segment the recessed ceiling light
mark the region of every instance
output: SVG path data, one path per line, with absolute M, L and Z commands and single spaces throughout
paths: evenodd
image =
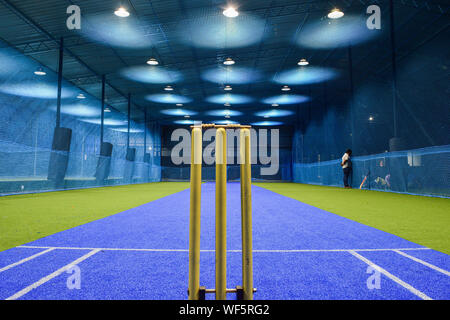
M 180 103 L 178 103 L 177 102 L 176 106 L 180 107 L 184 105 Z
M 223 12 L 223 13 L 226 17 L 233 18 L 237 17 L 239 15 L 238 11 L 234 8 L 232 7 L 230 7 L 226 9 Z
M 229 107 L 232 105 L 229 103 L 225 103 L 224 106 Z
M 169 85 L 165 87 L 164 90 L 167 91 L 173 91 L 174 89 Z
M 333 19 L 338 19 L 344 16 L 344 13 L 338 9 L 336 8 L 332 10 L 330 11 L 332 12 L 328 13 L 328 18 Z
M 189 115 L 185 115 L 184 118 L 190 118 L 190 116 Z
M 291 89 L 286 85 L 284 86 L 283 86 L 281 90 L 284 91 L 290 91 Z
M 374 119 L 373 115 L 372 117 L 371 115 L 369 118 L 369 121 L 373 121 Z
M 112 111 L 108 108 L 106 108 L 105 107 L 104 112 L 110 112 Z
M 79 93 L 81 94 L 78 94 L 77 98 L 80 99 L 85 99 L 86 98 L 83 93 Z
M 274 103 L 273 102 L 272 107 L 277 107 L 280 105 L 276 103 Z
M 39 67 L 34 73 L 35 75 L 44 76 L 46 75 L 46 72 L 42 69 L 44 68 Z
M 232 58 L 228 58 L 222 63 L 226 65 L 231 65 L 235 64 L 235 62 Z
M 298 62 L 298 65 L 303 66 L 309 65 L 309 62 L 305 59 L 304 58 L 302 59 Z
M 127 17 L 131 14 L 123 7 L 121 7 L 117 9 L 114 13 L 116 16 L 123 17 Z
M 227 114 L 226 113 L 225 118 L 229 119 L 231 117 L 229 116 L 231 115 Z
M 232 89 L 233 88 L 229 85 L 226 85 L 224 88 L 225 91 L 231 91 Z
M 264 118 L 269 118 L 270 116 L 269 115 L 265 115 Z
M 154 58 L 150 58 L 146 63 L 150 65 L 157 65 L 160 63 Z

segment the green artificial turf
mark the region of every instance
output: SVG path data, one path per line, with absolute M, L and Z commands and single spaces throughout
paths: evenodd
M 0 197 L 0 251 L 13 247 L 83 224 L 115 214 L 152 201 L 188 188 L 190 183 L 180 182 L 160 182 L 154 183 L 73 190 L 33 194 L 8 196 Z
M 258 186 L 336 214 L 372 227 L 385 231 L 421 245 L 446 253 L 450 255 L 450 199 L 409 195 L 385 192 L 310 185 L 294 183 L 254 183 Z

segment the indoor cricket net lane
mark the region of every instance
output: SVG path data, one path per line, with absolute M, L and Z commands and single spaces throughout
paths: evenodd
M 254 299 L 450 299 L 450 259 L 448 255 L 426 248 L 393 235 L 355 222 L 253 185 L 254 286 L 258 289 Z M 189 189 L 109 217 L 70 229 L 0 253 L 0 298 L 5 299 L 16 296 L 20 299 L 187 299 Z M 227 194 L 228 202 L 227 277 L 228 287 L 239 285 L 241 281 L 241 249 L 239 184 L 229 183 Z M 215 187 L 213 183 L 206 183 L 202 185 L 201 273 L 202 285 L 214 287 L 214 201 Z M 69 266 L 76 260 L 81 272 L 81 289 L 68 289 L 67 281 L 73 274 L 62 268 Z M 374 270 L 379 267 L 380 287 L 368 289 L 368 282 L 376 286 Z

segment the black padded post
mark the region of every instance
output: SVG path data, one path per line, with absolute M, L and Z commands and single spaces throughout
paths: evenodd
M 100 151 L 100 155 L 103 156 L 107 157 L 111 157 L 112 154 L 113 146 L 112 144 L 107 142 L 103 142 L 101 145 Z
M 107 142 L 103 142 L 102 144 L 101 142 L 100 154 L 97 165 L 96 172 L 95 176 L 98 182 L 99 182 L 103 181 L 107 179 L 109 175 L 111 163 L 111 158 L 113 146 L 112 144 Z
M 54 181 L 56 183 L 55 188 L 62 188 L 67 169 L 69 157 L 70 147 L 71 142 L 72 130 L 68 128 L 56 127 L 54 131 L 52 146 L 52 151 L 50 157 L 48 172 L 48 180 Z
M 136 149 L 137 148 L 129 148 L 127 149 L 126 160 L 129 161 L 133 162 L 135 161 Z
M 393 152 L 394 151 L 399 151 L 407 149 L 405 147 L 404 139 L 398 137 L 394 137 L 389 140 L 389 151 Z
M 131 184 L 134 173 L 134 169 L 135 165 L 134 163 L 136 155 L 136 149 L 134 148 L 128 148 L 127 150 L 125 167 L 124 174 L 124 180 L 129 183 Z

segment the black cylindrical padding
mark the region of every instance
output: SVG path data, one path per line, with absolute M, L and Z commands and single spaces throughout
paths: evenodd
M 72 130 L 68 128 L 58 127 L 56 127 L 54 131 L 53 141 L 52 146 L 52 150 L 63 151 L 70 151 L 71 138 L 72 134 Z
M 109 157 L 111 157 L 112 154 L 113 146 L 112 144 L 107 142 L 103 142 L 101 145 L 100 152 L 100 156 Z
M 48 172 L 48 180 L 52 180 L 57 182 L 59 184 L 63 182 L 67 169 L 69 157 L 70 145 L 71 143 L 72 129 L 59 127 L 55 128 L 52 146 L 52 151 L 50 157 Z
M 134 162 L 135 160 L 136 152 L 136 148 L 129 148 L 127 149 L 126 160 Z
M 389 139 L 389 149 L 391 152 L 405 150 L 405 143 L 404 139 L 396 137 Z
M 97 165 L 95 176 L 98 181 L 102 181 L 107 179 L 109 175 L 110 171 L 111 163 L 111 158 L 113 147 L 112 143 L 104 142 L 102 144 L 101 142 L 100 154 Z

